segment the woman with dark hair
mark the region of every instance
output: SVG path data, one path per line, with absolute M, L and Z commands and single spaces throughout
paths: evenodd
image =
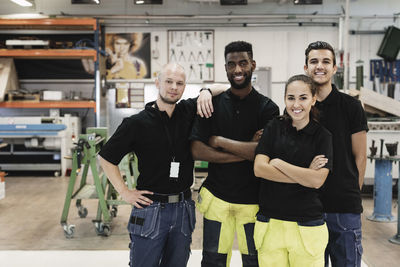
M 332 145 L 331 134 L 318 123 L 317 112 L 314 106 L 316 99 L 316 88 L 310 77 L 303 75 L 296 75 L 289 79 L 285 87 L 285 102 L 286 108 L 284 114 L 266 125 L 259 143 L 256 149 L 256 156 L 254 166 L 255 176 L 262 178 L 260 189 L 259 203 L 260 209 L 258 213 L 254 233 L 255 246 L 258 252 L 258 259 L 260 267 L 271 266 L 324 266 L 324 252 L 328 239 L 328 231 L 323 218 L 322 205 L 318 195 L 318 190 L 323 184 L 332 166 Z

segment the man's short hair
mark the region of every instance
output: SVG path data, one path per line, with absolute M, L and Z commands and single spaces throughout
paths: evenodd
M 252 44 L 242 41 L 234 41 L 236 42 L 232 42 L 225 46 L 225 50 L 224 55 L 226 60 L 226 58 L 227 54 L 235 52 L 247 52 L 248 55 L 250 59 L 253 59 L 253 55 Z
M 322 41 L 315 41 L 317 42 L 310 43 L 305 51 L 305 57 L 306 55 L 305 62 L 306 66 L 308 66 L 308 57 L 311 50 L 326 50 L 324 49 L 331 51 L 333 56 L 333 64 L 335 67 L 336 63 L 336 58 L 335 53 L 333 48 L 329 43 Z

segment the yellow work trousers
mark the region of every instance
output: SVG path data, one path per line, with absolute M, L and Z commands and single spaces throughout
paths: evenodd
M 210 191 L 203 187 L 199 193 L 199 199 L 197 207 L 204 217 L 203 232 L 203 254 L 202 267 L 215 266 L 229 266 L 231 256 L 231 252 L 235 234 L 237 233 L 238 246 L 242 256 L 243 266 L 258 266 L 257 259 L 257 250 L 256 252 L 253 238 L 254 234 L 254 226 L 256 219 L 256 214 L 259 208 L 256 204 L 235 204 L 227 202 L 214 196 Z
M 254 237 L 255 245 L 258 252 L 259 267 L 283 267 L 287 266 L 294 267 L 324 267 L 324 253 L 328 240 L 328 232 L 326 224 L 315 226 L 301 226 L 296 222 L 271 219 L 267 222 L 262 222 L 257 220 L 255 224 Z

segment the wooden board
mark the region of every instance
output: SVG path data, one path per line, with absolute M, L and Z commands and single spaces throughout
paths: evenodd
M 10 90 L 14 90 L 19 89 L 19 83 L 14 63 L 12 58 L 0 58 L 0 101 L 4 101 L 4 97 L 7 91 Z
M 373 91 L 374 90 L 366 89 L 361 87 L 360 92 L 359 100 L 364 103 L 364 104 L 374 108 L 375 109 L 380 110 L 393 115 L 398 116 L 400 117 L 400 101 L 398 101 L 392 98 L 385 96 Z

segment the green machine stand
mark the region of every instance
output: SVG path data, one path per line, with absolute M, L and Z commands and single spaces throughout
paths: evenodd
M 82 205 L 82 199 L 98 199 L 97 217 L 93 221 L 96 233 L 103 236 L 109 236 L 111 232 L 111 224 L 112 218 L 117 216 L 117 206 L 128 204 L 124 201 L 118 199 L 117 192 L 107 178 L 104 173 L 99 173 L 97 167 L 97 155 L 101 148 L 107 139 L 107 128 L 88 128 L 86 134 L 80 134 L 78 142 L 73 152 L 72 161 L 72 169 L 67 191 L 63 210 L 61 218 L 61 223 L 66 238 L 72 238 L 75 230 L 75 225 L 66 223 L 72 199 L 76 199 L 76 205 L 80 218 L 85 218 L 88 213 L 87 208 Z M 131 163 L 137 159 L 129 153 L 121 162 L 119 166 L 123 173 L 125 173 L 125 179 L 129 189 L 135 188 L 135 182 L 134 178 L 137 172 L 136 164 Z M 81 171 L 81 164 L 84 165 L 78 189 L 74 192 L 75 185 L 77 181 L 78 176 Z M 93 184 L 87 184 L 87 178 L 89 167 L 93 177 Z

